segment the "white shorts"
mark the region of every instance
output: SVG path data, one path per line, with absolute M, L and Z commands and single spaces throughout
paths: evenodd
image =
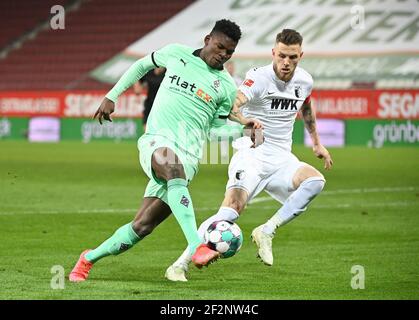
M 248 148 L 237 151 L 231 159 L 228 171 L 229 179 L 227 183 L 226 190 L 233 188 L 239 188 L 248 192 L 248 202 L 264 190 L 277 201 L 284 203 L 289 196 L 295 191 L 292 180 L 295 173 L 300 167 L 307 164 L 302 162 L 294 155 L 290 152 L 286 151 L 275 152 L 275 156 L 268 156 L 264 153 L 262 148 Z

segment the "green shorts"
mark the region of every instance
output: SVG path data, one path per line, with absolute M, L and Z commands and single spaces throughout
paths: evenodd
M 166 203 L 168 203 L 167 196 L 167 182 L 156 177 L 152 169 L 151 162 L 152 156 L 155 150 L 159 148 L 165 147 L 169 148 L 175 152 L 182 164 L 184 168 L 186 179 L 189 185 L 198 170 L 198 162 L 196 158 L 179 148 L 176 143 L 163 136 L 156 135 L 144 134 L 138 141 L 137 146 L 139 150 L 139 158 L 141 166 L 146 174 L 150 179 L 145 191 L 144 197 L 158 197 Z

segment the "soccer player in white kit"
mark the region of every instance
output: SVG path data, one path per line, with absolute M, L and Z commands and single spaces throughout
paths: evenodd
M 224 200 L 218 212 L 202 223 L 197 231 L 202 238 L 211 222 L 222 220 L 236 221 L 247 203 L 264 190 L 283 205 L 267 222 L 254 229 L 251 236 L 258 248 L 258 256 L 267 265 L 273 265 L 272 242 L 276 229 L 284 225 L 300 215 L 311 201 L 322 191 L 326 180 L 320 172 L 310 165 L 300 161 L 291 152 L 293 124 L 299 110 L 313 142 L 313 152 L 319 158 L 324 158 L 324 169 L 330 169 L 333 163 L 330 153 L 320 142 L 316 127 L 315 113 L 311 106 L 310 97 L 313 85 L 313 79 L 309 73 L 297 66 L 302 56 L 302 37 L 296 30 L 284 29 L 277 35 L 275 45 L 272 50 L 273 62 L 266 66 L 250 70 L 246 75 L 246 79 L 239 88 L 233 108 L 233 112 L 240 112 L 240 108 L 244 106 L 242 112 L 244 116 L 256 118 L 262 122 L 264 141 L 259 145 L 250 147 L 252 143 L 246 136 L 236 143 L 238 150 L 231 159 L 228 172 L 229 176 Z M 188 249 L 166 271 L 166 278 L 173 281 L 187 281 L 186 274 L 191 259 Z

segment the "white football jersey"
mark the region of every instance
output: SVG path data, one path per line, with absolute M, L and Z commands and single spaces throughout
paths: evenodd
M 246 78 L 239 88 L 239 89 L 249 100 L 243 108 L 242 112 L 245 117 L 253 117 L 258 119 L 263 123 L 265 142 L 259 147 L 267 154 L 275 154 L 278 148 L 282 150 L 291 151 L 293 126 L 298 112 L 306 99 L 309 100 L 313 85 L 313 80 L 310 74 L 301 68 L 297 67 L 291 80 L 287 82 L 278 79 L 273 69 L 273 64 L 258 68 L 254 68 L 247 72 Z

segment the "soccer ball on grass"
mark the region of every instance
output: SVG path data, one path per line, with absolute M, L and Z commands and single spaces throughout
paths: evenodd
M 221 254 L 221 258 L 228 258 L 234 256 L 240 249 L 242 245 L 243 241 L 243 236 L 242 232 L 240 228 L 236 223 L 230 221 L 224 220 L 216 221 L 211 224 L 206 231 L 204 237 L 204 242 L 212 249 L 217 251 Z

